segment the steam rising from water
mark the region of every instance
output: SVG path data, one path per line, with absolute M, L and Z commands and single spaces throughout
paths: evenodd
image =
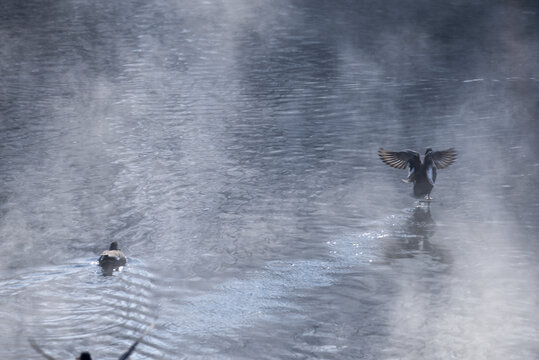
M 524 1 L 502 4 L 463 1 L 439 2 L 255 2 L 239 1 L 120 3 L 6 3 L 0 19 L 2 98 L 0 110 L 0 276 L 1 287 L 0 358 L 32 358 L 25 339 L 32 334 L 57 356 L 70 357 L 86 347 L 96 358 L 117 356 L 156 315 L 159 323 L 139 348 L 144 357 L 251 358 L 264 354 L 269 358 L 435 358 L 513 359 L 532 358 L 539 352 L 537 321 L 537 172 L 538 67 L 537 4 Z M 431 208 L 416 208 L 398 171 L 384 167 L 374 154 L 380 148 L 458 148 L 459 160 L 447 170 L 440 171 Z M 117 241 L 131 260 L 123 273 L 103 279 L 91 262 L 112 241 Z

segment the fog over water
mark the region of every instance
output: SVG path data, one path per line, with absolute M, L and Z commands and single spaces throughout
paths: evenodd
M 539 359 L 539 141 L 539 4 L 535 1 L 287 1 L 164 1 L 5 0 L 0 5 L 0 359 L 41 359 L 27 341 L 32 338 L 55 359 L 72 359 L 87 349 L 94 359 L 117 359 L 154 320 L 155 326 L 130 358 L 136 359 Z M 378 149 L 458 149 L 458 161 L 439 172 L 430 206 L 411 197 L 412 187 L 400 181 L 407 173 L 385 166 L 376 156 Z M 96 258 L 115 240 L 128 257 L 127 267 L 111 276 L 102 276 Z

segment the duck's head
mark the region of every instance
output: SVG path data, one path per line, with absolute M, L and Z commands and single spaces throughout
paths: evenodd
M 89 352 L 82 352 L 78 358 L 76 359 L 79 360 L 92 360 Z
M 426 155 L 427 155 L 431 153 L 432 153 L 432 148 L 427 148 L 425 154 Z
M 111 243 L 109 249 L 110 250 L 118 250 L 118 243 L 115 241 Z

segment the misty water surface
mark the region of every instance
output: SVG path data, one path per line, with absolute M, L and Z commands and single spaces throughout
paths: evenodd
M 33 337 L 54 358 L 72 359 L 85 349 L 96 359 L 117 359 L 152 321 L 156 324 L 131 358 L 142 359 L 539 359 L 538 229 L 539 7 L 535 1 L 152 1 L 5 0 L 0 9 L 0 359 L 41 359 L 26 340 Z M 455 164 L 439 172 L 430 207 L 411 197 L 411 186 L 400 181 L 406 174 L 383 164 L 375 155 L 379 147 L 395 150 L 456 147 L 460 156 Z M 103 277 L 95 261 L 111 241 L 118 241 L 129 260 L 123 271 Z

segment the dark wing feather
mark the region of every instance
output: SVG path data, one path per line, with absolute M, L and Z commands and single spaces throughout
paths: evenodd
M 37 352 L 48 360 L 56 360 L 55 358 L 45 353 L 41 347 L 32 339 L 28 339 L 29 342 L 32 348 Z
M 154 323 L 152 323 L 146 330 L 130 347 L 119 359 L 120 360 L 124 360 L 128 359 L 131 354 L 132 354 L 136 347 L 145 335 L 154 327 Z
M 411 150 L 405 150 L 397 152 L 389 151 L 379 148 L 378 154 L 382 161 L 388 165 L 398 169 L 406 169 L 407 167 L 411 169 L 419 168 L 421 164 L 420 157 L 419 153 Z
M 451 148 L 446 150 L 433 152 L 432 154 L 432 158 L 435 164 L 436 168 L 441 169 L 447 168 L 449 166 L 456 160 L 457 153 L 455 149 Z

